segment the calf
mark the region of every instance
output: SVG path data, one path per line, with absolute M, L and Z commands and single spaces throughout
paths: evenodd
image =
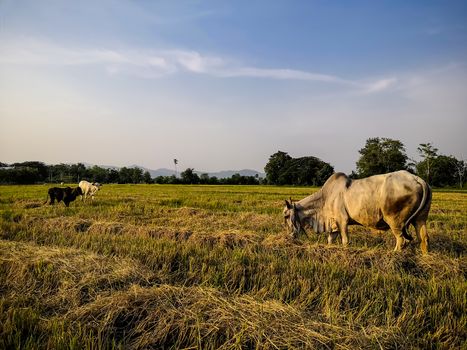
M 78 195 L 82 195 L 82 191 L 80 187 L 77 187 L 73 189 L 69 187 L 64 188 L 54 187 L 53 187 L 48 190 L 48 193 L 47 198 L 44 204 L 46 204 L 50 196 L 50 205 L 54 204 L 56 199 L 58 203 L 59 202 L 63 200 L 64 204 L 68 207 L 70 202 L 74 201 Z
M 92 183 L 84 180 L 79 182 L 79 187 L 81 188 L 82 192 L 82 198 L 81 196 L 82 201 L 86 201 L 87 196 L 91 196 L 91 200 L 93 200 L 95 193 L 100 190 L 101 185 L 98 182 Z

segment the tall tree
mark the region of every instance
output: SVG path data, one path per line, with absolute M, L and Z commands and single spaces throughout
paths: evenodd
M 119 172 L 119 176 L 118 183 L 124 184 L 125 183 L 130 183 L 137 184 L 143 182 L 143 171 L 141 168 L 135 167 L 132 168 L 122 167 Z
M 78 182 L 81 180 L 82 180 L 87 177 L 87 170 L 85 165 L 81 163 L 76 163 L 78 164 L 72 164 L 70 167 L 70 175 L 72 175 L 74 180 L 74 181 Z
M 109 172 L 107 169 L 94 165 L 94 166 L 88 169 L 88 175 L 91 181 L 94 182 L 104 183 L 108 181 L 109 176 Z
M 422 177 L 427 180 L 428 183 L 431 183 L 432 177 L 432 168 L 434 160 L 438 157 L 438 149 L 436 148 L 430 143 L 421 143 L 417 149 L 420 155 L 423 159 L 417 166 L 417 173 Z
M 431 174 L 432 180 L 432 184 L 437 187 L 454 186 L 457 184 L 457 180 L 456 167 L 457 159 L 451 156 L 439 155 L 434 159 L 432 166 Z
M 286 166 L 288 162 L 293 158 L 285 152 L 279 151 L 270 156 L 269 160 L 264 169 L 265 170 L 267 183 L 276 185 L 279 184 L 279 179 L 283 170 Z
M 186 184 L 198 184 L 200 181 L 198 174 L 195 173 L 193 168 L 188 168 L 180 174 L 182 182 Z
M 363 177 L 386 173 L 394 171 L 407 169 L 407 164 L 408 158 L 406 154 L 405 147 L 401 141 L 388 138 L 381 138 L 377 137 L 367 139 L 365 146 L 358 151 L 361 155 L 356 164 L 358 176 Z
M 175 175 L 176 177 L 178 176 L 177 167 L 178 161 L 177 159 L 173 159 L 175 171 Z
M 463 187 L 465 174 L 467 170 L 467 162 L 463 160 L 456 160 L 455 166 L 457 178 L 458 178 L 459 188 L 461 188 Z
M 305 186 L 318 186 L 323 184 L 329 176 L 333 174 L 334 170 L 333 167 L 318 158 L 311 156 L 306 156 L 308 157 L 295 158 L 288 162 L 287 165 L 279 178 L 280 184 L 289 184 Z
M 322 186 L 330 176 L 334 173 L 334 169 L 329 163 L 323 162 L 323 163 L 316 173 L 316 183 L 318 186 Z
M 459 185 L 461 188 L 463 184 L 463 177 L 464 175 L 462 167 L 465 163 L 456 159 L 454 156 L 437 155 L 436 156 L 422 161 L 417 164 L 417 174 L 428 181 L 428 174 L 430 179 L 429 183 L 433 186 L 438 187 L 454 186 Z
M 151 184 L 154 183 L 154 182 L 149 171 L 145 171 L 143 174 L 143 182 L 147 184 Z
M 315 186 L 322 185 L 325 181 L 334 171 L 333 167 L 329 164 L 313 156 L 309 156 L 297 158 L 293 158 L 284 152 L 279 151 L 271 156 L 265 168 L 267 183 L 278 185 L 288 185 Z

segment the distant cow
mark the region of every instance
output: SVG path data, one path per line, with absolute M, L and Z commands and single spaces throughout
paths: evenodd
M 86 201 L 87 196 L 91 196 L 91 200 L 93 200 L 96 193 L 96 192 L 100 190 L 101 184 L 97 183 L 98 182 L 91 183 L 87 181 L 84 180 L 79 182 L 79 187 L 81 188 L 82 192 L 82 198 L 81 196 L 82 201 Z
M 75 200 L 77 196 L 82 195 L 82 191 L 80 187 L 77 187 L 73 189 L 69 187 L 64 188 L 54 187 L 53 187 L 48 190 L 48 193 L 47 198 L 44 204 L 46 204 L 50 196 L 50 205 L 54 205 L 55 201 L 59 202 L 63 201 L 67 208 L 68 207 L 70 202 L 74 201 Z
M 412 240 L 411 236 L 407 233 L 407 227 L 412 224 L 420 241 L 420 246 L 423 253 L 428 253 L 428 236 L 426 228 L 426 223 L 431 203 L 431 189 L 424 180 L 406 171 L 399 171 L 391 173 L 378 175 L 354 181 L 342 173 L 333 174 L 318 192 L 297 202 L 293 203 L 286 200 L 286 206 L 283 211 L 285 220 L 289 227 L 291 233 L 294 237 L 307 226 L 312 228 L 316 233 L 325 232 L 329 233 L 327 242 L 331 244 L 340 232 L 343 245 L 348 245 L 348 225 L 361 225 L 380 230 L 391 229 L 396 239 L 395 251 L 400 251 L 405 239 Z

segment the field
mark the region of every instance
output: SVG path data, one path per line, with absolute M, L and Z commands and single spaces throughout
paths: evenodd
M 293 241 L 286 237 L 281 214 L 285 198 L 301 199 L 317 189 L 253 186 L 104 185 L 93 204 L 74 201 L 68 209 L 61 203 L 55 206 L 43 205 L 48 186 L 0 186 L 0 348 L 97 349 L 179 349 L 281 349 L 296 348 L 351 349 L 434 349 L 467 348 L 467 193 L 435 192 L 428 224 L 430 239 L 430 255 L 422 256 L 416 240 L 400 253 L 393 252 L 394 238 L 390 232 L 377 233 L 361 227 L 351 227 L 350 246 L 326 245 L 326 236 L 312 233 Z

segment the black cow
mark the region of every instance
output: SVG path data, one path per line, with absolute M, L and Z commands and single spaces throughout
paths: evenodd
M 55 199 L 59 202 L 63 200 L 65 205 L 68 207 L 70 202 L 75 201 L 76 197 L 83 194 L 81 188 L 77 187 L 73 189 L 69 187 L 63 188 L 55 187 L 53 187 L 48 190 L 48 193 L 46 201 L 44 204 L 46 204 L 50 196 L 50 203 L 48 204 L 52 205 L 55 203 Z

